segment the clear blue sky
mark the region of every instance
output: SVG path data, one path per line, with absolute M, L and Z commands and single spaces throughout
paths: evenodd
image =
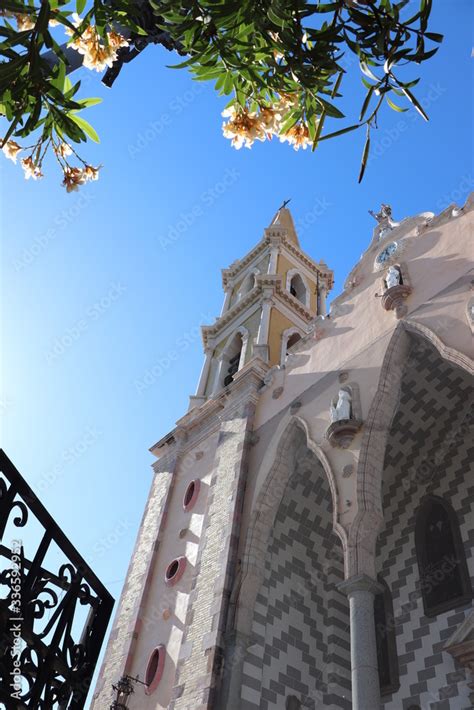
M 25 181 L 20 168 L 5 160 L 0 161 L 2 188 L 2 328 L 1 444 L 53 515 L 114 596 L 118 598 L 150 484 L 152 457 L 147 448 L 169 431 L 186 410 L 203 362 L 198 325 L 213 320 L 223 304 L 219 270 L 245 254 L 259 239 L 282 200 L 288 197 L 303 247 L 315 260 L 324 259 L 336 273 L 335 297 L 340 291 L 345 277 L 368 244 L 374 223 L 366 210 L 377 209 L 382 201 L 392 203 L 395 219 L 427 210 L 439 211 L 453 201 L 462 202 L 474 185 L 472 157 L 472 0 L 436 0 L 431 29 L 447 36 L 437 56 L 419 69 L 422 80 L 416 92 L 432 118 L 427 125 L 413 110 L 401 115 L 387 108 L 373 142 L 373 156 L 362 185 L 356 184 L 364 136 L 356 132 L 322 145 L 314 155 L 275 143 L 255 144 L 252 150 L 234 151 L 220 133 L 222 102 L 210 87 L 194 82 L 188 74 L 164 68 L 172 56 L 153 46 L 124 69 L 112 90 L 104 89 L 97 75 L 87 72 L 83 96 L 104 96 L 104 103 L 91 109 L 88 117 L 101 135 L 101 145 L 89 144 L 84 151 L 94 164 L 104 163 L 100 181 L 67 195 L 52 164 L 42 182 Z M 356 72 L 348 105 L 354 107 L 364 91 Z

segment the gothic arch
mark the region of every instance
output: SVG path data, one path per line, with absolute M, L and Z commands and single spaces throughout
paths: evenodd
M 463 369 L 470 374 L 474 374 L 474 366 L 469 357 L 448 346 L 432 331 L 422 324 L 410 320 L 406 320 L 398 324 L 387 347 L 380 374 L 377 390 L 374 396 L 367 416 L 362 438 L 357 474 L 357 495 L 358 511 L 349 533 L 348 542 L 350 553 L 348 562 L 350 575 L 363 572 L 375 579 L 374 553 L 377 536 L 383 521 L 382 502 L 382 476 L 385 451 L 391 423 L 398 407 L 403 370 L 410 348 L 409 333 L 414 334 L 431 344 L 443 360 Z
M 331 493 L 333 510 L 333 529 L 345 548 L 345 531 L 337 521 L 338 501 L 338 493 L 335 475 L 326 456 L 322 450 L 311 438 L 308 426 L 304 418 L 287 414 L 280 423 L 264 456 L 260 469 L 260 473 L 263 479 L 259 492 L 253 506 L 242 562 L 242 580 L 237 602 L 236 623 L 240 632 L 245 633 L 250 630 L 255 598 L 263 577 L 261 561 L 264 556 L 276 514 L 288 483 L 288 472 L 291 468 L 291 444 L 298 432 L 302 432 L 308 449 L 314 454 L 321 464 L 327 478 Z
M 314 594 L 318 599 L 314 619 L 323 646 L 317 646 L 317 653 L 327 653 L 326 661 L 318 666 L 320 675 L 312 687 L 314 697 L 328 698 L 331 692 L 340 692 L 338 683 L 351 681 L 341 679 L 348 667 L 340 673 L 334 659 L 339 643 L 346 650 L 348 622 L 341 632 L 342 642 L 338 639 L 338 632 L 332 633 L 333 595 L 339 596 L 334 580 L 343 580 L 343 547 L 326 535 L 319 539 L 319 526 L 344 541 L 344 531 L 337 522 L 338 492 L 334 474 L 325 454 L 311 438 L 308 425 L 303 418 L 287 414 L 277 427 L 259 468 L 259 490 L 254 500 L 236 593 L 231 600 L 235 606 L 231 613 L 235 647 L 228 659 L 232 664 L 233 670 L 228 697 L 236 706 L 254 660 L 271 642 L 273 602 L 268 598 L 266 641 L 261 646 L 256 636 L 256 618 L 263 618 L 259 606 L 267 597 L 266 591 L 268 583 L 273 590 L 274 574 L 278 579 L 278 600 L 285 604 L 289 598 L 294 600 L 282 622 L 282 633 L 289 614 L 302 614 L 298 599 L 304 596 L 304 606 L 314 603 Z M 311 507 L 310 517 L 300 517 L 300 504 L 304 507 L 308 499 L 301 496 L 302 486 L 306 491 L 306 486 L 323 496 L 321 505 Z M 253 669 L 258 675 L 259 688 L 254 694 L 262 693 L 275 669 L 271 660 L 265 662 L 261 670 Z M 289 523 L 288 539 L 307 540 L 305 544 L 299 542 L 288 559 L 280 546 L 288 533 L 281 534 Z M 301 581 L 301 567 L 313 581 L 306 588 Z M 313 633 L 308 627 L 302 642 L 309 643 Z M 291 523 L 289 519 L 298 519 L 301 531 Z M 280 565 L 284 565 L 285 576 L 280 580 Z M 327 609 L 327 623 L 322 622 L 320 615 L 325 613 Z M 305 470 L 308 466 L 310 472 L 307 477 Z M 289 654 L 288 648 L 282 653 Z

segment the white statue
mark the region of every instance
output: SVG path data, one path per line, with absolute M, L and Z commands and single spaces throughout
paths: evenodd
M 400 273 L 398 269 L 394 266 L 389 266 L 385 280 L 388 289 L 400 284 Z
M 335 422 L 343 420 L 347 420 L 351 418 L 351 396 L 348 390 L 341 389 L 338 393 L 338 397 L 337 404 L 331 403 L 330 411 L 331 421 Z

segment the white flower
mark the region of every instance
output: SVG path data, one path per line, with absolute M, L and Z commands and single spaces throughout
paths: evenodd
M 35 180 L 39 179 L 43 177 L 40 167 L 35 164 L 32 157 L 30 156 L 27 158 L 21 160 L 21 164 L 23 169 L 25 173 L 25 179 L 33 178 Z
M 2 150 L 7 158 L 11 160 L 15 163 L 17 162 L 17 154 L 22 150 L 21 146 L 14 141 L 9 141 L 2 146 Z

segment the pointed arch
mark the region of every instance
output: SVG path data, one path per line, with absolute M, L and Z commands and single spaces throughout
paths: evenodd
M 338 523 L 337 516 L 339 500 L 336 478 L 326 455 L 311 437 L 308 425 L 302 417 L 287 414 L 280 423 L 265 453 L 258 475 L 260 482 L 259 491 L 253 503 L 253 508 L 246 540 L 242 563 L 242 582 L 237 602 L 236 617 L 236 624 L 242 633 L 248 633 L 251 625 L 255 599 L 263 577 L 263 568 L 261 561 L 264 557 L 277 511 L 288 484 L 288 473 L 294 460 L 292 444 L 299 432 L 308 448 L 320 462 L 327 479 L 331 493 L 333 512 L 333 530 L 340 539 L 344 549 L 346 542 L 345 529 Z
M 385 450 L 392 420 L 398 408 L 403 371 L 409 354 L 411 345 L 410 334 L 414 334 L 431 344 L 443 359 L 473 375 L 474 365 L 469 357 L 446 345 L 435 333 L 425 326 L 412 320 L 404 320 L 398 324 L 389 342 L 382 365 L 377 389 L 367 415 L 363 432 L 357 472 L 357 495 L 358 511 L 349 533 L 348 545 L 351 550 L 349 557 L 350 574 L 364 572 L 375 579 L 375 546 L 378 533 L 383 522 L 382 505 L 382 479 Z
M 332 631 L 331 622 L 335 598 L 342 607 L 346 599 L 337 589 L 337 583 L 343 579 L 343 549 L 333 537 L 344 538 L 344 532 L 337 522 L 338 494 L 335 476 L 324 453 L 311 437 L 308 424 L 302 417 L 286 414 L 275 431 L 258 470 L 257 482 L 243 555 L 238 593 L 234 597 L 235 609 L 233 629 L 235 647 L 232 657 L 233 669 L 228 698 L 243 698 L 248 689 L 248 678 L 252 678 L 252 707 L 259 707 L 262 694 L 276 672 L 275 662 L 267 657 L 262 665 L 258 659 L 271 641 L 273 609 L 281 602 L 296 610 L 295 623 L 297 627 L 304 614 L 310 614 L 310 607 L 314 610 L 313 624 L 306 626 L 305 644 L 312 642 L 321 664 L 317 677 L 311 679 L 313 696 L 326 700 L 332 692 L 341 692 L 340 683 L 348 683 L 347 668 L 340 669 L 335 658 L 347 648 L 348 619 L 343 629 Z M 290 539 L 297 541 L 291 563 L 282 551 Z M 278 600 L 267 593 L 278 579 Z M 319 491 L 312 506 L 304 491 Z M 283 653 L 289 661 L 293 643 L 290 639 Z M 284 615 L 283 630 L 290 619 Z M 309 673 L 303 661 L 302 672 Z M 302 561 L 312 559 L 309 566 Z

